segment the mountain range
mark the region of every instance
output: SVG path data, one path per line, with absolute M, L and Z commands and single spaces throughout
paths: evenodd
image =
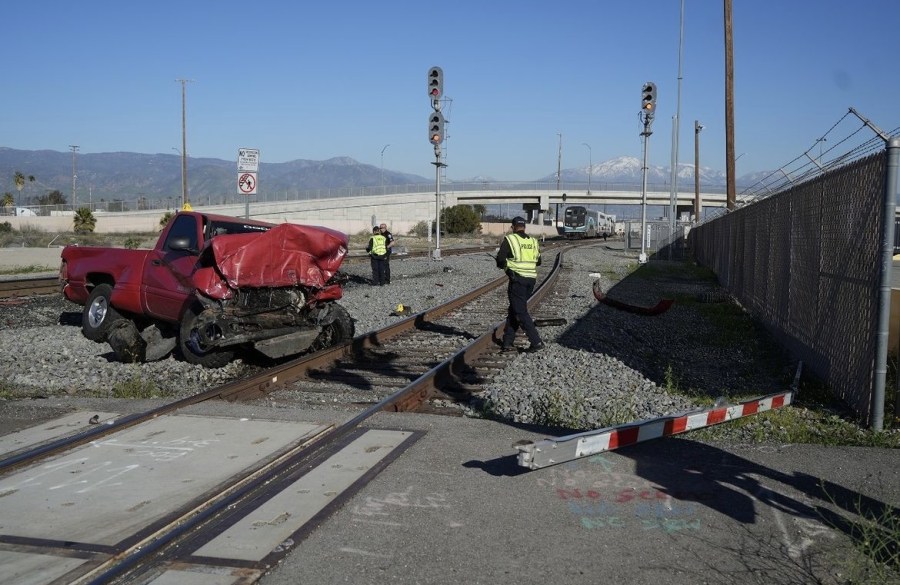
M 638 158 L 625 156 L 587 166 L 560 170 L 560 182 L 587 182 L 589 173 L 592 181 L 620 183 L 640 184 L 642 180 L 642 162 Z M 707 167 L 699 166 L 700 184 L 706 186 L 724 187 L 726 183 L 726 173 Z M 671 182 L 671 167 L 648 165 L 647 174 L 648 184 L 662 184 Z M 694 182 L 694 164 L 678 163 L 678 185 L 688 184 L 692 186 Z M 753 185 L 762 178 L 771 175 L 770 170 L 737 177 L 735 181 L 738 186 Z M 544 177 L 541 181 L 556 181 L 556 173 Z
M 14 174 L 20 171 L 26 178 L 26 185 L 18 200 L 24 204 L 57 189 L 68 199 L 71 194 L 74 170 L 79 202 L 90 196 L 94 201 L 129 201 L 141 198 L 156 199 L 181 195 L 181 157 L 176 154 L 145 154 L 124 152 L 87 154 L 75 153 L 67 152 L 44 150 L 29 151 L 0 147 L 0 193 L 15 193 Z M 300 196 L 301 192 L 318 189 L 343 189 L 370 186 L 432 183 L 434 179 L 363 164 L 348 157 L 337 157 L 322 161 L 298 160 L 282 163 L 259 163 L 259 176 L 269 196 Z M 192 199 L 236 194 L 237 172 L 236 160 L 189 157 L 188 162 L 188 189 Z M 591 181 L 641 184 L 641 160 L 633 157 L 620 157 L 588 166 L 560 170 L 560 181 L 586 183 L 590 170 Z M 710 186 L 725 185 L 725 173 L 701 166 L 701 183 Z M 669 168 L 649 165 L 648 183 L 660 184 L 670 181 Z M 679 180 L 693 182 L 693 165 L 679 164 Z M 737 184 L 753 184 L 755 174 L 737 179 Z M 533 181 L 552 183 L 556 180 L 556 172 Z

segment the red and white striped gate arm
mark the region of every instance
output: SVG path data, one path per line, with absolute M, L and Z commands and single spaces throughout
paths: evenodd
M 794 390 L 769 395 L 734 405 L 718 407 L 672 416 L 663 417 L 555 438 L 550 438 L 535 442 L 528 441 L 514 445 L 518 451 L 518 465 L 532 469 L 538 469 L 649 440 L 677 434 L 733 420 L 789 405 L 793 401 Z

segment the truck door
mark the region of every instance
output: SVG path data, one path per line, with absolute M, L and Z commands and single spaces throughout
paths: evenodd
M 188 304 L 194 299 L 194 288 L 191 279 L 198 258 L 202 227 L 198 215 L 184 214 L 177 214 L 163 241 L 148 255 L 144 265 L 142 284 L 142 293 L 148 315 L 169 322 L 177 322 Z M 190 251 L 171 249 L 170 244 L 174 238 L 188 238 Z

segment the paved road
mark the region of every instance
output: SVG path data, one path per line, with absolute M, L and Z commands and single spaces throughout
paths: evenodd
M 668 585 L 846 583 L 859 576 L 860 566 L 851 539 L 862 508 L 877 518 L 900 518 L 900 450 L 792 445 L 728 445 L 700 443 L 686 436 L 650 441 L 542 470 L 528 471 L 516 465 L 515 441 L 543 439 L 542 435 L 509 424 L 479 419 L 381 413 L 367 421 L 370 427 L 395 431 L 421 431 L 419 439 L 332 512 L 316 519 L 312 526 L 281 542 L 291 552 L 260 581 L 265 585 L 350 583 L 435 584 L 478 583 L 528 585 L 664 582 Z M 281 434 L 347 419 L 347 413 L 296 411 L 282 405 L 210 403 L 193 408 L 194 428 L 221 427 L 223 435 L 203 444 L 203 456 L 177 473 L 154 458 L 139 477 L 158 472 L 166 474 L 158 481 L 149 476 L 135 490 L 116 488 L 104 474 L 94 477 L 97 488 L 89 490 L 92 467 L 58 481 L 47 475 L 58 464 L 27 473 L 29 479 L 6 478 L 5 498 L 21 500 L 15 508 L 0 506 L 0 534 L 15 534 L 30 527 L 50 542 L 67 516 L 82 515 L 110 534 L 107 545 L 141 524 L 134 516 L 162 503 L 154 488 L 174 479 L 182 486 L 215 482 L 223 460 L 239 467 L 241 450 L 233 441 L 219 440 L 230 427 L 277 419 L 276 427 Z M 0 408 L 0 426 L 23 428 L 23 417 L 52 418 L 80 403 L 85 421 L 93 404 L 124 413 L 139 407 L 135 402 L 57 398 L 50 404 Z M 0 539 L 0 557 L 20 567 L 73 569 L 85 561 L 65 554 L 40 558 L 38 549 Z M 210 574 L 208 568 L 174 567 L 160 583 L 238 585 L 240 571 Z M 262 542 L 263 528 L 292 521 L 295 499 L 303 498 L 309 489 L 282 497 L 283 510 L 269 509 L 259 525 L 259 535 L 234 545 L 243 551 Z M 106 460 L 118 483 L 134 475 L 120 472 L 138 462 L 126 448 L 110 456 L 92 448 L 93 457 Z M 102 536 L 82 525 L 72 526 L 84 534 L 74 540 L 93 542 Z M 19 509 L 38 510 L 29 522 L 12 521 Z M 114 510 L 130 510 L 118 524 Z
M 457 583 L 574 584 L 664 582 L 668 584 L 843 582 L 854 568 L 849 533 L 856 513 L 862 505 L 882 514 L 900 514 L 900 451 L 863 448 L 832 448 L 804 445 L 735 446 L 708 445 L 685 438 L 662 439 L 544 470 L 526 471 L 517 466 L 512 442 L 542 438 L 523 429 L 491 421 L 423 416 L 380 415 L 374 423 L 393 428 L 425 430 L 427 434 L 300 544 L 285 561 L 261 582 L 270 585 L 302 583 Z

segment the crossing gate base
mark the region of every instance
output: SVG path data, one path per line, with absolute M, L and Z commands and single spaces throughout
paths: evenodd
M 518 452 L 518 465 L 534 470 L 649 440 L 674 435 L 779 408 L 791 404 L 796 391 L 792 390 L 769 395 L 734 405 L 720 406 L 632 423 L 555 438 L 550 438 L 539 441 L 523 441 L 514 445 Z

